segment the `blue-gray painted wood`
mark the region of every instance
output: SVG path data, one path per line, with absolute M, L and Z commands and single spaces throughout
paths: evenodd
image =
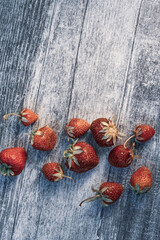
M 160 0 L 134 0 L 129 1 L 76 0 L 45 0 L 22 0 L 1 0 L 0 19 L 0 94 L 1 116 L 8 112 L 17 112 L 25 107 L 32 108 L 40 117 L 39 122 L 30 127 L 26 128 L 18 124 L 18 119 L 11 117 L 6 121 L 0 120 L 1 150 L 8 147 L 22 146 L 27 150 L 28 156 L 25 169 L 20 175 L 14 178 L 0 177 L 0 240 L 7 240 L 47 240 L 136 240 L 160 240 L 159 219 L 160 212 L 159 187 L 160 180 L 159 147 L 159 104 L 160 86 L 159 75 L 160 55 L 159 48 Z M 142 156 L 128 169 L 116 169 L 108 165 L 107 157 L 110 149 L 98 147 L 89 132 L 82 138 L 94 146 L 100 158 L 100 164 L 88 173 L 78 174 L 71 172 L 64 167 L 67 174 L 76 179 L 76 184 L 67 179 L 54 184 L 48 181 L 42 176 L 41 169 L 44 163 L 51 161 L 59 161 L 64 166 L 62 155 L 68 144 L 63 130 L 66 122 L 73 117 L 81 117 L 91 122 L 96 118 L 103 116 L 109 117 L 113 115 L 121 131 L 129 135 L 136 125 L 140 123 L 147 123 L 153 125 L 157 131 L 153 139 L 146 143 L 136 145 L 136 153 Z M 92 195 L 90 186 L 107 180 L 121 182 L 125 188 L 121 199 L 107 208 L 103 208 L 98 202 L 87 203 L 80 209 L 79 204 L 81 200 Z M 48 153 L 43 153 L 33 149 L 24 133 L 46 124 L 50 125 L 58 135 L 58 139 L 55 149 Z M 152 190 L 142 197 L 135 196 L 129 189 L 129 182 L 132 171 L 143 165 L 149 167 L 153 173 L 154 183 Z

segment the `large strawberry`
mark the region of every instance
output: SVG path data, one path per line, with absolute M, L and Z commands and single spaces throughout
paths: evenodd
M 152 175 L 150 171 L 147 167 L 143 166 L 139 168 L 132 174 L 130 181 L 130 186 L 133 191 L 137 194 L 140 194 L 145 193 L 149 191 L 151 189 L 153 180 L 152 179 Z
M 86 121 L 82 119 L 78 118 L 73 118 L 73 120 L 72 118 L 68 124 L 67 123 L 65 127 L 65 131 L 68 136 L 69 137 L 73 138 L 77 138 L 81 136 L 86 133 L 89 129 L 90 128 L 90 124 Z
M 90 202 L 96 200 L 100 200 L 103 206 L 107 206 L 111 204 L 120 198 L 121 195 L 123 191 L 123 186 L 121 184 L 114 182 L 105 182 L 100 185 L 99 189 L 94 189 L 92 185 L 92 191 L 96 193 L 96 195 L 92 197 L 86 199 L 81 202 L 80 205 L 81 206 L 83 202 Z
M 118 138 L 122 139 L 121 138 L 120 136 L 125 136 L 124 134 L 118 131 L 117 126 L 113 123 L 114 119 L 112 117 L 112 120 L 104 118 L 99 118 L 95 120 L 92 123 L 90 128 L 93 136 L 97 144 L 102 147 L 109 147 L 115 144 L 117 139 Z
M 31 110 L 29 109 L 26 109 L 22 110 L 20 114 L 14 113 L 5 114 L 3 117 L 5 120 L 7 119 L 9 115 L 13 115 L 18 116 L 20 120 L 24 126 L 28 126 L 32 124 L 37 121 L 38 117 L 38 115 Z
M 134 143 L 130 149 L 126 147 L 123 146 L 125 145 L 118 145 L 111 150 L 109 154 L 108 159 L 109 162 L 112 166 L 122 168 L 127 167 L 131 164 L 134 159 L 138 157 L 138 155 L 134 155 L 134 148 L 135 144 Z
M 34 148 L 38 150 L 44 151 L 48 151 L 53 149 L 56 143 L 57 137 L 55 133 L 50 127 L 46 126 L 43 127 L 38 129 L 34 132 L 31 133 L 31 144 L 33 147 Z
M 75 172 L 80 173 L 86 172 L 97 166 L 97 165 L 99 162 L 98 156 L 97 155 L 93 147 L 85 142 L 77 142 L 77 140 L 72 144 L 70 145 L 69 149 L 66 150 L 63 155 L 66 160 L 66 165 L 70 170 Z
M 47 179 L 52 182 L 56 182 L 63 179 L 63 177 L 65 177 L 73 180 L 74 181 L 71 177 L 64 175 L 64 173 L 60 164 L 55 162 L 50 162 L 52 163 L 47 163 L 43 165 L 42 170 L 42 172 Z
M 4 176 L 6 175 L 11 176 L 9 175 L 15 176 L 21 173 L 25 166 L 26 158 L 27 158 L 27 154 L 24 148 L 20 147 L 16 147 L 14 148 L 8 148 L 1 151 L 0 156 L 0 174 Z

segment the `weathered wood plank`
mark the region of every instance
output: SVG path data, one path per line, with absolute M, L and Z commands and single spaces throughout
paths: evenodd
M 159 23 L 160 1 L 143 1 L 135 40 L 135 44 L 125 90 L 124 95 L 124 99 L 120 113 L 120 125 L 124 124 L 129 129 L 133 129 L 135 125 L 142 123 L 150 124 L 156 128 L 156 134 L 152 140 L 144 144 L 136 144 L 137 152 L 141 157 L 136 162 L 134 167 L 121 171 L 116 170 L 113 168 L 110 169 L 110 180 L 114 178 L 123 183 L 125 190 L 123 195 L 118 204 L 118 214 L 115 209 L 113 205 L 110 209 L 104 209 L 101 214 L 102 220 L 98 235 L 99 235 L 100 239 L 116 239 L 120 240 L 137 239 L 141 239 L 145 240 L 152 239 L 158 240 L 160 237 L 160 231 L 158 226 L 159 222 L 160 205 L 159 198 L 159 184 L 160 180 L 159 175 L 160 169 L 159 156 L 159 117 L 160 113 L 159 106 L 160 81 L 159 80 L 160 57 L 159 52 L 159 33 L 158 29 Z M 135 196 L 129 189 L 128 183 L 134 170 L 143 165 L 147 166 L 152 171 L 154 182 L 153 189 L 144 197 Z M 106 225 L 106 218 L 110 222 Z

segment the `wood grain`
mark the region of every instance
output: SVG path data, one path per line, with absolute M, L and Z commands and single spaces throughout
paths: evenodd
M 27 240 L 31 239 L 50 240 L 79 240 L 83 239 L 104 240 L 130 240 L 139 239 L 146 240 L 151 239 L 156 240 L 160 239 L 160 233 L 158 225 L 160 211 L 158 198 L 159 190 L 158 186 L 160 181 L 159 176 L 160 166 L 159 161 L 159 95 L 160 91 L 159 72 L 159 20 L 160 0 L 104 1 L 100 0 L 52 1 L 48 0 L 30 1 L 1 1 L 2 5 L 0 16 L 1 21 L 0 50 L 1 57 L 0 66 L 1 85 L 0 89 L 2 117 L 6 112 L 19 111 L 25 107 L 32 108 L 40 117 L 39 122 L 27 129 L 18 124 L 18 120 L 12 117 L 5 122 L 0 118 L 1 149 L 16 146 L 24 146 L 28 153 L 26 166 L 22 174 L 15 178 L 1 178 L 0 191 L 0 240 Z M 136 152 L 142 156 L 136 161 L 134 166 L 127 169 L 116 169 L 108 165 L 107 158 L 110 149 L 99 148 L 92 138 L 90 132 L 80 139 L 88 142 L 95 147 L 100 159 L 100 164 L 88 173 L 76 174 L 66 170 L 67 174 L 76 179 L 76 184 L 66 179 L 55 184 L 48 181 L 41 175 L 41 168 L 46 161 L 60 161 L 64 167 L 62 155 L 68 144 L 63 130 L 66 122 L 73 117 L 81 117 L 91 122 L 96 118 L 103 116 L 111 117 L 113 114 L 120 130 L 128 135 L 135 126 L 140 123 L 147 123 L 153 125 L 156 129 L 157 134 L 152 140 L 145 144 L 136 144 Z M 83 199 L 92 195 L 90 186 L 107 180 L 121 182 L 125 188 L 124 193 L 120 200 L 108 208 L 103 208 L 98 202 L 87 204 L 80 208 L 79 204 Z M 47 124 L 52 127 L 58 135 L 58 140 L 55 148 L 52 152 L 43 153 L 32 148 L 27 137 L 23 133 Z M 154 187 L 145 197 L 136 197 L 129 189 L 128 182 L 133 171 L 144 164 L 151 169 L 154 177 Z

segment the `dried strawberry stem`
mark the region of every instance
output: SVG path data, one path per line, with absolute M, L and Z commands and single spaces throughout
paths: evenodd
M 134 134 L 128 138 L 124 143 L 124 148 L 127 148 L 126 145 L 128 141 L 134 137 L 135 137 L 135 134 Z
M 9 115 L 13 115 L 17 116 L 21 118 L 21 115 L 20 115 L 16 113 L 8 113 L 10 114 L 5 114 L 3 117 L 4 120 L 8 120 L 7 119 Z
M 70 179 L 74 181 L 75 183 L 76 181 L 71 177 L 67 176 L 63 174 L 62 177 L 65 177 Z
M 90 201 L 91 200 L 92 202 L 92 199 L 97 200 L 95 199 L 100 197 L 100 194 L 98 194 L 94 196 L 86 199 L 82 201 L 79 205 L 80 206 L 86 201 Z

